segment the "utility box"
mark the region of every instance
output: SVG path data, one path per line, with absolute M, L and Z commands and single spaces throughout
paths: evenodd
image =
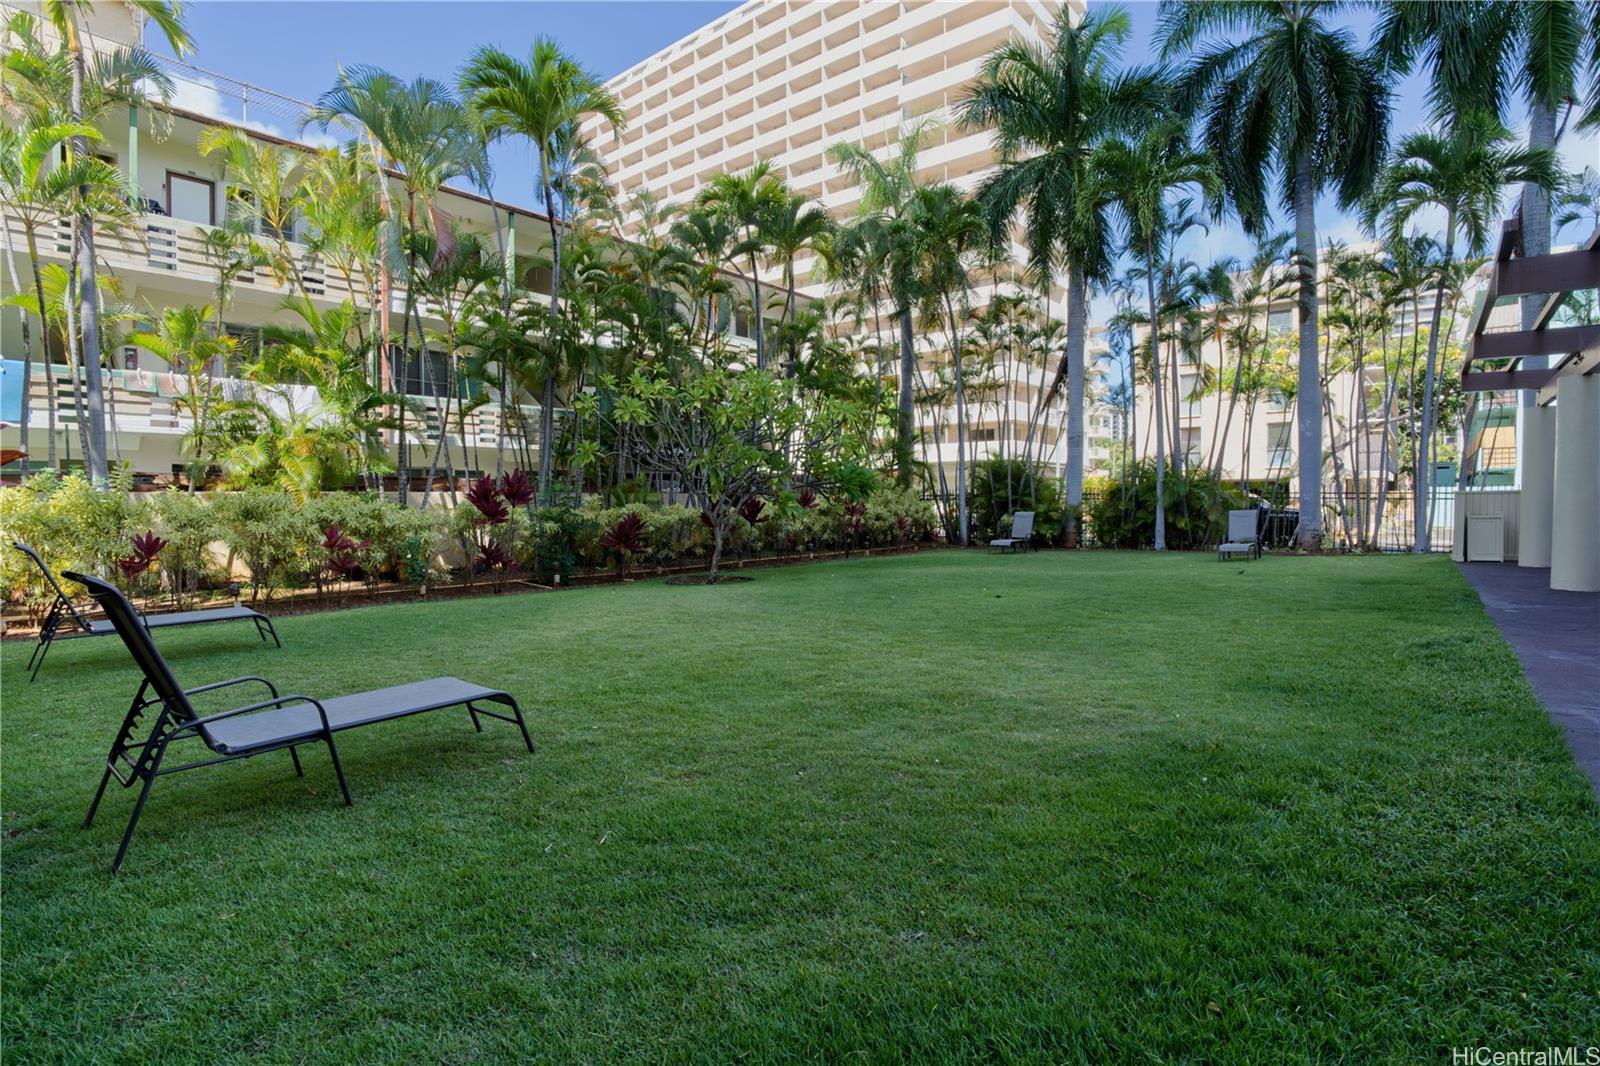
M 1465 560 L 1469 562 L 1505 562 L 1505 520 L 1503 515 L 1493 514 L 1476 514 L 1466 517 L 1466 530 Z

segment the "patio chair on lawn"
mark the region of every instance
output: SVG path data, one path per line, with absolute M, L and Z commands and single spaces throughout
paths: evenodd
M 51 645 L 55 640 L 77 637 L 112 635 L 115 631 L 110 620 L 88 618 L 75 607 L 38 553 L 25 543 L 14 541 L 12 546 L 32 559 L 57 595 L 42 623 L 36 644 L 29 661 L 30 681 L 36 678 Z M 162 628 L 252 619 L 263 643 L 269 634 L 278 648 L 282 647 L 270 617 L 251 608 L 237 606 L 157 614 L 134 613 L 146 629 Z
M 989 550 L 1008 551 L 1014 552 L 1023 547 L 1031 547 L 1031 538 L 1035 512 L 1029 511 L 1014 512 L 1009 537 L 993 539 L 989 543 Z
M 1243 555 L 1247 558 L 1260 558 L 1262 553 L 1261 540 L 1259 534 L 1259 512 L 1255 509 L 1243 510 L 1229 510 L 1227 541 L 1218 545 L 1218 562 L 1234 556 Z
M 144 677 L 108 754 L 104 774 L 82 826 L 89 828 L 113 774 L 124 788 L 142 785 L 111 870 L 119 870 L 156 777 L 288 748 L 296 773 L 304 777 L 297 748 L 304 744 L 326 743 L 347 806 L 352 801 L 332 735 L 340 731 L 438 709 L 464 705 L 477 732 L 482 732 L 481 716 L 516 724 L 530 753 L 534 750 L 520 707 L 510 694 L 448 676 L 322 700 L 299 694 L 283 695 L 269 680 L 251 675 L 183 690 L 159 652 L 139 615 L 118 589 L 101 579 L 69 572 L 63 576 L 86 587 L 132 655 Z M 189 699 L 194 695 L 248 682 L 264 686 L 271 698 L 214 714 L 200 716 Z M 162 765 L 170 744 L 198 737 L 214 756 L 174 766 Z M 147 734 L 139 738 L 141 719 L 152 708 L 159 708 Z M 510 714 L 493 712 L 479 705 L 486 702 L 510 708 Z

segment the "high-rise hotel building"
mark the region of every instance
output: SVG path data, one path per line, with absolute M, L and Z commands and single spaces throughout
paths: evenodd
M 590 120 L 585 131 L 605 161 L 622 200 L 646 190 L 662 203 L 687 203 L 718 174 L 742 172 L 767 159 L 795 191 L 820 203 L 838 220 L 858 210 L 862 190 L 829 156 L 829 147 L 845 141 L 891 157 L 903 130 L 918 122 L 932 122 L 918 160 L 920 181 L 947 181 L 972 192 L 997 164 L 990 131 L 961 129 L 953 120 L 956 105 L 991 51 L 1010 40 L 1046 41 L 1064 5 L 1052 0 L 751 0 L 608 81 L 621 104 L 627 125 L 619 133 L 604 119 Z M 984 405 L 971 417 L 978 455 L 1019 454 L 1035 399 L 1056 371 L 1052 365 L 1015 368 L 1013 381 L 1027 385 Z M 1086 467 L 1106 462 L 1112 414 L 1096 406 L 1088 415 Z M 1043 421 L 1044 459 L 1057 467 L 1066 456 L 1059 404 Z M 800 260 L 795 275 L 804 294 L 821 297 L 827 291 L 811 260 Z M 943 414 L 938 429 L 923 425 L 925 461 L 935 460 L 934 433 L 954 442 L 953 412 Z M 1081 19 L 1086 0 L 1066 0 L 1069 16 Z M 973 300 L 980 307 L 995 288 L 986 284 Z M 924 354 L 930 367 L 945 357 L 931 349 Z M 1062 315 L 1059 291 L 1050 306 L 1056 318 Z

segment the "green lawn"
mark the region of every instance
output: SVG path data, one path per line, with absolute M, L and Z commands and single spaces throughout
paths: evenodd
M 92 831 L 77 828 L 137 675 L 118 643 L 62 643 L 32 687 L 22 673 L 26 644 L 4 646 L 3 1026 L 5 1061 L 485 1061 L 1077 1059 L 1150 1061 L 1449 1060 L 1450 1045 L 1538 1046 L 1594 1042 L 1600 1032 L 1600 808 L 1470 589 L 1446 559 L 1276 559 L 1220 566 L 1208 556 L 1086 553 L 1002 557 L 945 552 L 759 572 L 752 583 L 717 588 L 635 585 L 284 618 L 282 652 L 259 646 L 248 627 L 158 633 L 184 684 L 262 672 L 291 690 L 331 695 L 445 672 L 508 688 L 523 700 L 539 751 L 529 757 L 514 728 L 447 710 L 340 736 L 356 807 L 343 808 L 325 751 L 310 748 L 302 781 L 284 753 L 160 780 L 121 876 L 107 874 L 133 795 L 114 789 Z

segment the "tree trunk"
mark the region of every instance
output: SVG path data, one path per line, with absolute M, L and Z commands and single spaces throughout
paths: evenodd
M 554 409 L 558 359 L 551 359 L 547 367 L 541 400 L 538 500 L 541 505 L 548 505 L 552 468 L 551 448 L 554 432 Z M 552 244 L 552 265 L 549 318 L 551 344 L 557 343 L 557 324 L 559 320 L 559 290 L 561 270 L 560 225 L 557 220 L 554 193 L 548 174 L 545 146 L 540 145 L 540 176 Z
M 1305 550 L 1313 550 L 1320 546 L 1322 535 L 1321 493 L 1322 452 L 1317 275 L 1318 258 L 1315 215 L 1315 185 L 1312 158 L 1307 154 L 1297 161 L 1293 177 L 1293 191 L 1296 237 L 1296 255 L 1299 260 L 1298 417 L 1298 465 L 1300 496 L 1297 546 Z
M 1165 386 L 1160 367 L 1158 319 L 1154 280 L 1154 264 L 1155 252 L 1153 246 L 1147 250 L 1149 268 L 1146 272 L 1147 297 L 1150 315 L 1150 353 L 1152 368 L 1152 394 L 1154 398 L 1156 457 L 1155 475 L 1154 550 L 1166 551 L 1164 492 L 1166 456 L 1165 452 L 1164 397 Z
M 965 399 L 960 340 L 958 324 L 949 294 L 945 292 L 944 301 L 951 332 L 951 340 L 955 377 L 955 390 L 958 452 L 957 459 L 957 507 L 959 540 L 962 546 L 967 546 L 970 539 L 966 476 L 967 467 Z
M 99 371 L 101 359 L 99 330 L 100 312 L 95 270 L 95 256 L 92 218 L 86 211 L 79 215 L 76 253 L 81 277 L 81 345 L 82 361 L 86 374 L 86 410 L 79 415 L 87 420 L 85 463 L 91 482 L 103 488 L 108 482 L 104 401 Z M 73 121 L 82 122 L 85 72 L 85 58 L 76 23 L 76 15 L 69 11 L 66 17 L 71 61 L 70 113 Z M 77 136 L 72 139 L 74 154 L 84 157 L 89 154 L 86 138 Z M 87 198 L 87 186 L 79 191 Z
M 764 371 L 767 367 L 767 360 L 762 312 L 761 284 L 759 277 L 759 268 L 755 256 L 752 252 L 750 259 L 752 286 L 753 320 L 752 325 L 755 335 L 757 354 L 757 368 Z
M 1067 275 L 1067 321 L 1066 332 L 1068 384 L 1066 479 L 1066 502 L 1069 507 L 1080 507 L 1082 503 L 1084 478 L 1085 394 L 1085 352 L 1087 332 L 1087 279 L 1075 265 L 1069 265 Z
M 915 423 L 913 377 L 916 372 L 916 366 L 910 308 L 906 307 L 899 312 L 900 324 L 900 364 L 898 406 L 897 449 L 898 481 L 904 487 L 911 486 L 914 460 Z
M 1446 222 L 1444 256 L 1439 268 L 1435 302 L 1431 317 L 1430 335 L 1424 374 L 1422 419 L 1416 451 L 1415 473 L 1416 498 L 1414 510 L 1414 553 L 1425 553 L 1431 550 L 1430 505 L 1432 494 L 1431 446 L 1436 418 L 1435 399 L 1437 360 L 1440 337 L 1440 326 L 1448 272 L 1453 259 L 1455 214 L 1450 210 Z
M 1526 182 L 1521 191 L 1521 219 L 1523 256 L 1547 255 L 1551 249 L 1552 233 L 1549 192 L 1534 182 Z M 1556 108 L 1533 100 L 1529 108 L 1529 147 L 1554 150 L 1556 137 Z M 1521 298 L 1521 329 L 1531 330 L 1545 299 L 1544 294 L 1529 294 Z M 1549 367 L 1549 356 L 1536 356 L 1522 359 L 1521 368 L 1530 370 Z M 1520 403 L 1524 408 L 1536 405 L 1538 390 L 1526 389 L 1521 392 Z

